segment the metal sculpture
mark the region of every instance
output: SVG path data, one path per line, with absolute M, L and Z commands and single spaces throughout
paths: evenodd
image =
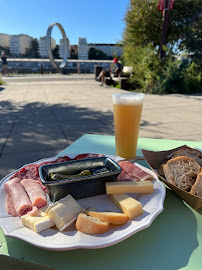
M 51 23 L 48 28 L 47 32 L 46 39 L 47 50 L 50 61 L 54 68 L 55 67 L 58 71 L 58 69 L 60 70 L 64 68 L 66 66 L 68 54 L 68 45 L 66 35 L 64 30 L 62 26 L 58 23 Z M 51 34 L 52 30 L 55 25 L 58 27 L 61 32 L 63 37 L 64 47 L 64 55 L 63 62 L 58 66 L 55 61 L 53 55 L 51 47 Z

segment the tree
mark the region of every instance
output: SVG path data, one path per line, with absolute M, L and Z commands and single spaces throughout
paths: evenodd
M 32 40 L 31 48 L 27 49 L 26 48 L 26 52 L 24 56 L 24 57 L 31 58 L 40 58 L 38 50 L 39 50 L 39 46 L 38 41 L 36 38 Z
M 53 51 L 53 56 L 55 59 L 59 59 L 60 58 L 59 55 L 59 47 L 57 44 Z
M 94 48 L 90 48 L 88 53 L 89 59 L 98 60 L 107 60 L 108 58 L 108 56 L 101 50 Z
M 171 50 L 183 51 L 186 50 L 191 53 L 193 58 L 201 58 L 202 52 L 202 38 L 201 34 L 202 12 L 201 0 L 176 0 L 174 3 L 174 9 L 169 12 L 168 39 L 168 44 Z M 151 43 L 155 47 L 160 48 L 161 35 L 162 29 L 162 13 L 157 8 L 158 0 L 130 0 L 130 4 L 127 12 L 124 18 L 126 25 L 123 35 L 123 43 L 124 47 L 131 46 L 146 46 Z
M 35 39 L 37 38 L 33 39 L 32 44 L 32 54 L 33 58 L 39 58 L 40 57 L 39 54 L 39 44 L 37 39 Z
M 0 52 L 5 52 L 6 55 L 9 56 L 10 52 L 9 48 L 7 47 L 0 46 Z

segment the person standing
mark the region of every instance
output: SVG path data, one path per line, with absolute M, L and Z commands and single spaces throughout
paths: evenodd
M 8 76 L 8 68 L 7 57 L 5 53 L 6 52 L 2 52 L 1 56 L 2 66 L 2 74 L 6 75 L 7 74 Z

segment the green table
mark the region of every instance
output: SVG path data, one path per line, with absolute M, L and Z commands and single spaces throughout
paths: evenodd
M 9 257 L 3 257 L 3 261 L 7 261 L 9 266 L 11 258 L 16 258 L 25 261 L 34 263 L 29 269 L 48 269 L 37 264 L 58 269 L 94 269 L 98 270 L 109 269 L 123 269 L 132 270 L 136 269 L 141 270 L 149 269 L 162 270 L 182 269 L 199 270 L 202 266 L 202 220 L 201 211 L 195 211 L 185 203 L 178 196 L 167 188 L 163 212 L 156 218 L 150 227 L 139 232 L 127 239 L 113 246 L 105 248 L 93 250 L 82 249 L 66 251 L 50 251 L 37 248 L 20 240 L 7 237 L 4 236 L 0 229 L 0 253 Z M 84 135 L 71 145 L 61 152 L 61 154 L 70 154 L 90 152 L 107 154 L 110 155 L 115 155 L 115 141 L 113 136 L 89 135 Z M 141 148 L 155 151 L 166 150 L 180 146 L 185 144 L 191 147 L 197 147 L 202 148 L 201 142 L 161 140 L 153 139 L 140 138 L 138 142 L 138 150 L 137 154 L 141 155 Z M 144 160 L 141 164 L 148 167 Z M 0 256 L 0 262 L 2 261 Z M 27 269 L 22 267 L 21 269 Z

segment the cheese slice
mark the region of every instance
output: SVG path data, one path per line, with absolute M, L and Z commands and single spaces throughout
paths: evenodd
M 106 189 L 106 194 L 110 194 L 129 193 L 151 193 L 154 191 L 154 187 L 152 182 L 150 181 L 139 181 L 135 182 L 129 181 L 117 181 L 115 182 L 107 182 L 105 183 Z
M 45 213 L 47 206 L 44 207 L 35 211 L 34 215 L 32 216 L 28 214 L 25 215 L 21 217 L 21 221 L 23 225 L 29 228 L 35 232 L 38 233 L 44 230 L 54 226 L 55 224 L 51 218 L 47 215 Z
M 71 224 L 72 224 L 73 221 L 75 221 L 79 213 L 84 211 L 82 208 L 70 194 L 63 198 L 61 199 L 55 203 L 54 203 L 47 209 L 46 214 L 52 219 L 59 230 L 60 231 L 62 231 Z
M 133 198 L 128 196 L 125 194 L 111 194 L 110 197 L 116 206 L 121 210 L 127 215 L 130 220 L 131 218 L 131 220 L 140 215 L 143 213 L 143 208 L 141 203 Z

